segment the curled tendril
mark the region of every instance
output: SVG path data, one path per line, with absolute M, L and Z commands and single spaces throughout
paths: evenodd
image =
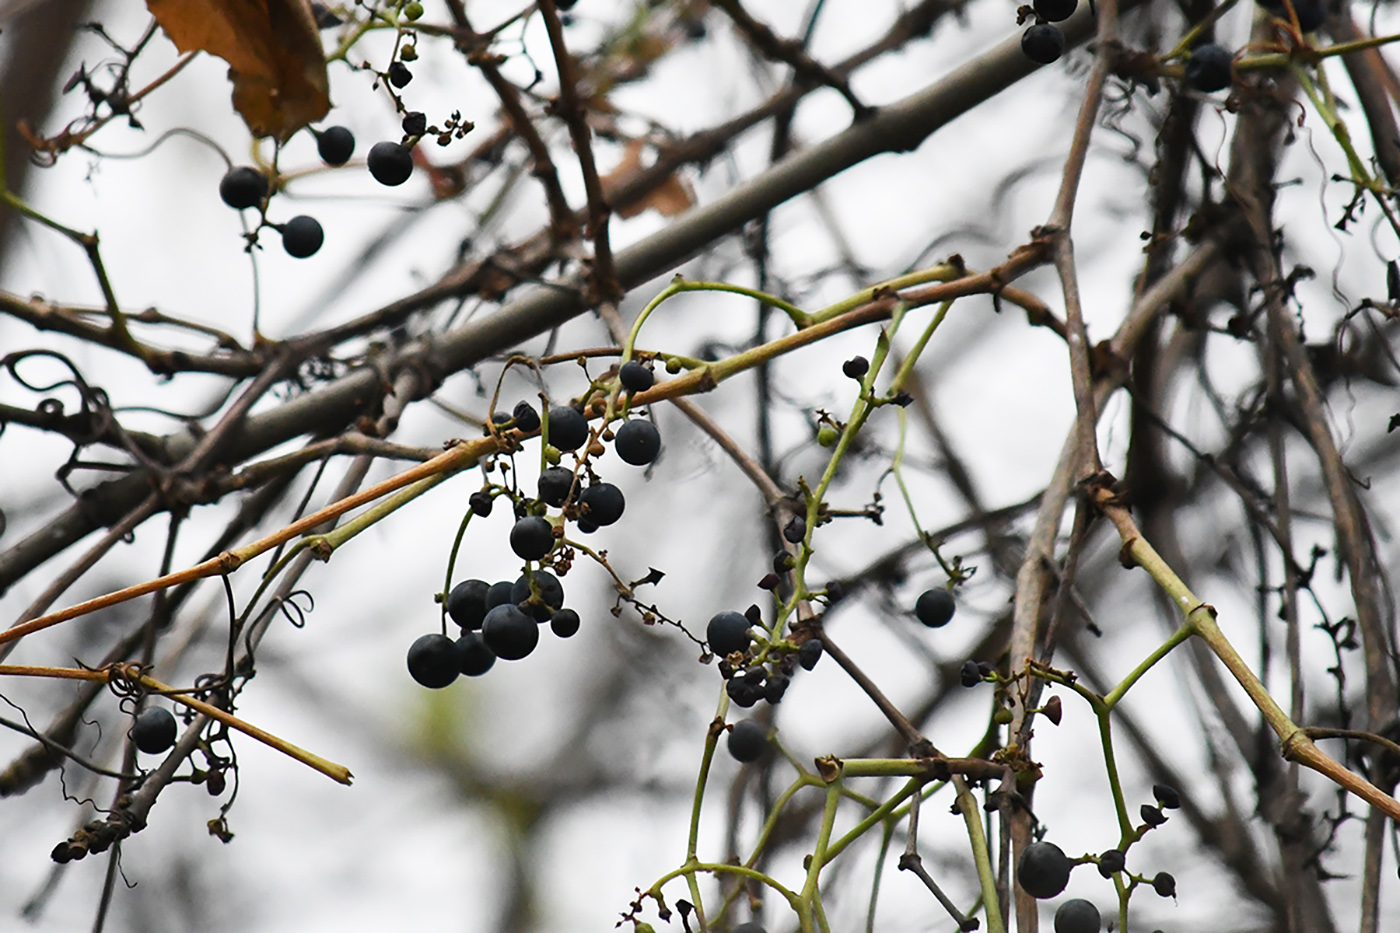
M 108 688 L 122 701 L 122 709 L 128 710 L 127 701 L 131 701 L 132 706 L 149 692 L 140 679 L 151 666 L 134 662 L 117 662 L 100 669 L 106 674 Z M 93 671 L 98 669 L 86 668 Z
M 306 625 L 306 615 L 314 610 L 314 598 L 310 592 L 303 589 L 299 589 L 278 600 L 278 609 L 293 627 L 300 629 Z M 297 602 L 298 597 L 304 597 L 308 604 L 304 609 Z

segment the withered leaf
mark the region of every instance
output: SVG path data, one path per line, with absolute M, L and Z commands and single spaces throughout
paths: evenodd
M 641 156 L 647 143 L 641 139 L 630 139 L 620 162 L 610 173 L 599 179 L 604 195 L 619 217 L 625 219 L 637 216 L 652 207 L 664 216 L 675 216 L 695 205 L 695 196 L 689 185 L 674 173 L 653 190 L 635 199 L 620 204 L 614 201 L 614 193 L 643 171 Z

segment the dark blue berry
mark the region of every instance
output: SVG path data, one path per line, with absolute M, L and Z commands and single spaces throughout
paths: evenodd
M 165 752 L 174 745 L 177 734 L 177 721 L 167 708 L 151 706 L 144 709 L 137 716 L 131 730 L 131 738 L 139 750 L 148 754 L 157 754 Z
M 1055 844 L 1043 841 L 1030 844 L 1023 850 L 1017 866 L 1017 880 L 1027 893 L 1038 899 L 1054 897 L 1064 890 L 1069 880 L 1072 864 L 1063 851 Z
M 510 581 L 498 581 L 489 588 L 486 600 L 486 608 L 488 612 L 497 606 L 513 603 L 513 595 L 514 583 Z
M 446 609 L 453 621 L 465 630 L 470 631 L 479 628 L 488 608 L 486 601 L 491 586 L 480 579 L 469 579 L 456 584 L 447 596 Z
M 1154 784 L 1152 789 L 1154 798 L 1163 809 L 1176 809 L 1180 807 L 1181 801 L 1179 792 L 1173 786 L 1162 784 Z
M 1174 877 L 1170 873 L 1164 872 L 1160 872 L 1153 877 L 1151 884 L 1154 890 L 1160 897 L 1174 897 L 1176 893 L 1176 885 Z
M 804 540 L 806 533 L 806 522 L 803 516 L 798 515 L 793 517 L 787 522 L 782 531 L 783 538 L 790 543 L 797 544 Z
M 395 61 L 389 65 L 387 76 L 389 81 L 395 88 L 402 88 L 412 81 L 413 75 L 407 66 L 402 61 Z
M 625 499 L 620 489 L 611 483 L 596 483 L 584 490 L 580 497 L 581 512 L 590 522 L 599 526 L 611 525 L 621 517 L 625 508 Z
M 531 577 L 540 594 L 540 602 L 530 604 L 529 608 L 520 607 L 540 621 L 547 621 L 554 610 L 559 610 L 563 606 L 564 594 L 562 584 L 555 575 L 547 571 L 536 570 L 520 576 L 512 586 L 511 602 L 518 606 L 532 599 L 531 586 Z
M 741 678 L 730 679 L 726 684 L 726 691 L 731 701 L 742 708 L 750 708 L 763 698 L 764 693 L 762 686 L 752 684 Z
M 1054 917 L 1054 933 L 1100 933 L 1102 920 L 1100 913 L 1096 906 L 1087 900 L 1076 898 L 1065 902 L 1057 910 Z
M 751 641 L 748 631 L 752 624 L 744 615 L 730 610 L 713 615 L 707 626 L 707 641 L 711 650 L 715 655 L 723 657 L 735 652 L 743 652 L 747 650 Z
M 587 419 L 577 410 L 568 406 L 556 406 L 550 408 L 547 415 L 548 421 L 548 442 L 559 450 L 576 450 L 587 441 L 589 432 Z
M 649 420 L 637 419 L 626 422 L 617 430 L 614 440 L 614 447 L 621 459 L 632 465 L 639 466 L 647 465 L 655 461 L 660 452 L 661 440 L 658 429 Z
M 401 122 L 402 130 L 406 136 L 415 137 L 424 135 L 427 127 L 427 118 L 423 112 L 412 111 L 405 114 Z
M 534 408 L 527 402 L 521 401 L 513 409 L 513 416 L 516 428 L 526 433 L 532 433 L 539 430 L 541 424 L 539 415 Z
M 975 660 L 966 660 L 963 665 L 960 672 L 960 681 L 963 687 L 969 688 L 974 687 L 981 683 L 984 679 L 979 665 Z
M 340 166 L 345 164 L 353 154 L 355 140 L 351 131 L 343 126 L 333 126 L 316 134 L 318 153 L 324 162 L 332 166 Z
M 421 636 L 411 645 L 407 657 L 408 670 L 415 681 L 426 687 L 437 689 L 450 685 L 461 672 L 461 663 L 454 641 L 445 635 L 434 633 Z
M 1033 25 L 1026 30 L 1022 37 L 1021 47 L 1024 54 L 1031 60 L 1043 65 L 1056 61 L 1063 54 L 1065 43 L 1064 36 L 1058 28 L 1048 23 L 1041 22 Z
M 842 365 L 842 373 L 849 378 L 859 381 L 865 376 L 869 368 L 869 361 L 864 357 L 859 355 L 845 361 Z
M 1193 50 L 1186 64 L 1184 72 L 1186 83 L 1195 90 L 1205 93 L 1215 92 L 1229 87 L 1232 82 L 1232 54 L 1226 49 L 1216 44 L 1210 43 L 1201 45 Z
M 510 533 L 509 538 L 512 549 L 521 559 L 532 561 L 537 561 L 544 557 L 554 547 L 553 525 L 546 519 L 539 516 L 527 516 L 516 522 Z
M 1037 15 L 1048 22 L 1060 22 L 1069 18 L 1076 10 L 1078 0 L 1033 0 L 1033 6 Z
M 413 168 L 411 151 L 397 142 L 385 141 L 374 144 L 367 157 L 367 164 L 370 172 L 377 182 L 387 186 L 397 186 L 403 184 L 411 176 Z
M 574 482 L 574 476 L 573 471 L 562 467 L 550 467 L 541 472 L 538 484 L 538 492 L 540 500 L 551 506 L 558 507 L 563 505 L 567 501 Z
M 316 253 L 324 243 L 324 233 L 320 223 L 308 215 L 299 215 L 280 226 L 284 250 L 295 258 L 306 258 Z
M 925 626 L 931 628 L 940 628 L 947 624 L 953 616 L 955 611 L 954 597 L 947 589 L 935 588 L 925 592 L 918 597 L 915 607 L 916 618 Z
M 650 388 L 654 383 L 654 375 L 651 369 L 636 360 L 630 360 L 621 366 L 619 373 L 619 378 L 623 388 L 632 393 L 641 392 Z
M 823 654 L 822 641 L 818 638 L 812 638 L 803 642 L 797 654 L 799 664 L 806 670 L 810 671 L 816 666 Z
M 570 638 L 580 629 L 581 621 L 576 611 L 569 609 L 560 609 L 550 617 L 550 626 L 555 635 L 562 638 Z
M 511 603 L 493 608 L 488 612 L 483 622 L 482 637 L 486 646 L 498 657 L 505 660 L 519 660 L 530 654 L 538 644 L 539 628 L 537 622 Z
M 220 196 L 227 205 L 240 210 L 258 206 L 268 193 L 269 185 L 267 178 L 254 167 L 242 166 L 229 170 L 222 178 L 219 187 Z
M 768 747 L 768 731 L 766 727 L 752 720 L 741 720 L 733 725 L 727 738 L 727 747 L 730 754 L 739 762 L 748 763 L 757 760 Z
M 480 633 L 475 631 L 468 631 L 456 640 L 455 646 L 462 675 L 474 677 L 485 673 L 495 664 L 496 656 L 486 644 Z
M 483 490 L 479 490 L 469 496 L 468 501 L 469 506 L 473 513 L 482 517 L 490 516 L 493 506 L 493 498 L 489 491 Z

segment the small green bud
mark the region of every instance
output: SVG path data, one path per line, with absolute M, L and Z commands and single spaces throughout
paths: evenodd
M 557 466 L 561 460 L 561 454 L 560 450 L 552 445 L 546 445 L 544 449 L 544 455 L 546 460 L 550 465 Z
M 1011 723 L 1014 717 L 1012 711 L 1005 707 L 999 707 L 994 714 L 993 718 L 996 723 L 1000 725 L 1006 725 Z
M 399 57 L 402 61 L 407 62 L 416 61 L 418 57 L 415 46 L 411 45 L 405 45 L 400 50 Z
M 839 438 L 839 432 L 833 427 L 829 425 L 823 424 L 819 429 L 817 436 L 818 443 L 823 447 L 831 447 L 835 445 Z
M 421 3 L 415 1 L 404 5 L 403 12 L 404 16 L 411 21 L 415 21 L 422 17 L 424 13 L 424 9 Z

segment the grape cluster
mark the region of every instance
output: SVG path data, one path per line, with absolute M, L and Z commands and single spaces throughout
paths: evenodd
M 550 406 L 542 416 L 530 403 L 521 401 L 510 413 L 494 413 L 487 431 L 515 430 L 526 436 L 541 431 L 547 439 L 546 457 L 555 464 L 541 471 L 534 496 L 504 486 L 490 485 L 468 497 L 474 515 L 489 515 L 496 497 L 508 497 L 516 515 L 507 539 L 512 552 L 525 563 L 517 580 L 491 583 L 473 578 L 456 583 L 446 595 L 443 608 L 463 632 L 456 640 L 437 633 L 420 636 L 408 650 L 408 669 L 414 680 L 429 688 L 446 687 L 460 675 L 479 676 L 491 669 L 497 659 L 512 661 L 525 658 L 538 647 L 540 625 L 547 623 L 556 636 L 569 639 L 582 627 L 578 612 L 564 606 L 564 584 L 548 566 L 565 573 L 573 557 L 560 540 L 569 521 L 584 535 L 621 520 L 627 504 L 620 488 L 597 477 L 590 458 L 595 455 L 587 418 L 577 407 L 562 405 Z M 635 418 L 625 421 L 612 437 L 614 450 L 625 463 L 641 466 L 654 462 L 662 449 L 660 433 L 650 420 Z M 572 470 L 557 464 L 565 452 L 573 452 L 579 468 Z M 641 378 L 634 370 L 623 377 L 623 387 L 641 385 Z M 640 366 L 649 381 L 652 372 Z

